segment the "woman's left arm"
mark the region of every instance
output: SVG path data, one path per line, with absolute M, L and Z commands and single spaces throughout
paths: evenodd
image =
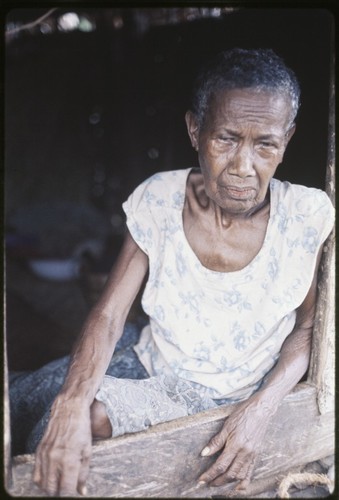
M 237 490 L 246 489 L 251 479 L 256 459 L 260 450 L 267 427 L 272 417 L 276 412 L 281 401 L 296 385 L 307 371 L 310 359 L 312 331 L 314 322 L 316 303 L 318 270 L 322 249 L 321 249 L 318 256 L 317 263 L 312 283 L 306 298 L 297 311 L 295 327 L 282 346 L 278 362 L 268 375 L 259 390 L 244 402 L 240 403 L 227 419 L 221 431 L 214 436 L 202 452 L 202 456 L 209 456 L 223 450 L 214 464 L 199 477 L 199 484 L 207 483 L 211 486 L 219 486 L 232 481 L 241 481 L 235 484 Z

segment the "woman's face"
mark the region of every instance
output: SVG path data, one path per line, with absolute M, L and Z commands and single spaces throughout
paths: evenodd
M 193 114 L 189 112 L 185 116 L 192 144 L 198 152 L 200 165 L 208 197 L 227 213 L 235 215 L 244 215 L 250 213 L 264 202 L 268 189 L 270 181 L 282 160 L 287 144 L 294 132 L 295 126 L 288 128 L 291 108 L 288 100 L 277 93 L 265 92 L 260 92 L 250 89 L 233 89 L 223 91 L 212 98 L 203 125 L 200 130 Z

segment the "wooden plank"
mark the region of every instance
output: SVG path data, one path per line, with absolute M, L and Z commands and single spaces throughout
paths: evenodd
M 8 386 L 8 372 L 7 351 L 6 334 L 4 337 L 4 411 L 4 444 L 3 442 L 4 447 L 3 451 L 4 461 L 4 482 L 7 488 L 11 485 L 12 478 L 11 469 L 11 445 L 10 422 L 9 397 Z M 5 322 L 6 320 L 6 306 L 4 309 Z
M 313 334 L 312 353 L 309 374 L 309 381 L 317 387 L 317 401 L 320 413 L 325 413 L 334 410 L 335 394 L 335 260 L 334 233 L 332 233 L 324 248 L 325 252 L 323 262 L 321 268 L 321 279 L 318 292 L 317 309 Z
M 320 278 L 317 302 L 317 308 L 313 336 L 312 354 L 309 373 L 309 381 L 315 384 L 318 389 L 317 394 L 317 399 L 320 413 L 334 410 L 335 383 L 335 233 L 334 229 L 324 247 L 323 257 L 320 268 Z M 331 67 L 330 96 L 329 103 L 329 129 L 328 152 L 328 161 L 326 175 L 326 191 L 332 202 L 335 206 L 335 98 L 334 63 L 335 53 L 333 44 Z
M 99 442 L 94 445 L 90 473 L 88 481 L 88 496 L 105 497 L 197 497 L 205 498 L 214 495 L 227 495 L 228 486 L 215 488 L 207 487 L 197 488 L 196 479 L 212 462 L 214 458 L 200 457 L 200 452 L 209 439 L 220 429 L 225 418 L 229 413 L 229 408 L 220 408 L 152 427 L 147 431 Z M 334 413 L 319 415 L 315 399 L 317 389 L 305 383 L 299 385 L 280 405 L 278 412 L 270 424 L 260 457 L 254 475 L 250 491 L 257 494 L 276 482 L 284 473 L 301 465 L 334 454 Z M 32 455 L 16 456 L 13 462 L 13 484 L 9 491 L 12 496 L 44 496 L 31 481 L 34 459 Z

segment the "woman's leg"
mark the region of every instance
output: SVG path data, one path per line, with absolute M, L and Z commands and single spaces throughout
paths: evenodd
M 106 407 L 102 402 L 95 399 L 91 406 L 90 410 L 91 426 L 91 430 L 93 439 L 104 439 L 108 438 L 112 436 L 112 427 L 106 411 Z
M 148 378 L 148 375 L 133 349 L 133 344 L 131 344 L 124 349 L 122 349 L 114 355 L 107 370 L 106 374 L 112 377 L 123 379 L 144 379 Z M 108 417 L 105 404 L 95 398 L 90 410 L 91 424 L 92 435 L 94 439 L 100 439 L 107 438 L 112 436 L 112 426 Z
M 144 379 L 125 379 L 109 376 L 105 377 L 96 395 L 96 401 L 104 403 L 105 409 L 95 403 L 96 420 L 93 424 L 94 430 L 102 437 L 116 437 L 128 433 L 140 432 L 154 425 L 197 413 L 217 406 L 214 401 L 206 397 L 202 397 L 190 383 L 171 375 L 162 374 Z M 107 416 L 110 423 L 109 427 L 107 420 Z

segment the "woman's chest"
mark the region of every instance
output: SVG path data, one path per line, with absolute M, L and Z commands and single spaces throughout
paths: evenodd
M 259 253 L 263 245 L 266 235 L 268 220 L 268 215 L 252 221 L 244 221 L 244 223 L 237 223 L 228 227 L 222 227 L 214 223 L 213 218 L 206 216 L 206 214 L 193 213 L 184 209 L 183 214 L 183 224 L 185 236 L 188 243 L 194 253 L 202 265 L 208 269 L 219 272 L 234 272 L 245 268 Z

